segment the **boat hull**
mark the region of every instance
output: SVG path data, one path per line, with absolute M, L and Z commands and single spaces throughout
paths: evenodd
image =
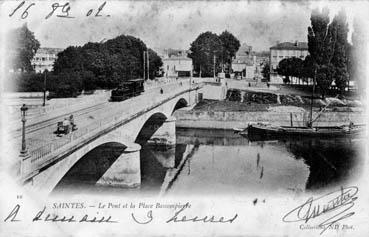
M 362 133 L 364 130 L 362 126 L 351 126 L 353 127 L 346 126 L 324 127 L 315 127 L 311 128 L 307 127 L 299 127 L 277 126 L 273 126 L 258 124 L 254 125 L 249 125 L 247 129 L 247 137 L 251 140 L 261 140 L 281 138 L 290 137 L 341 137 L 355 135 Z

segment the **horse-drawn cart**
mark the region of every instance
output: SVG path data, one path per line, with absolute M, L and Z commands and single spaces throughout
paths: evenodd
M 73 123 L 57 122 L 57 129 L 55 133 L 59 136 L 68 134 L 73 131 L 76 130 L 77 130 L 76 125 Z

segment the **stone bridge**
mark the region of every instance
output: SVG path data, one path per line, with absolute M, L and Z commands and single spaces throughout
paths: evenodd
M 21 179 L 25 186 L 31 190 L 46 194 L 50 193 L 71 168 L 82 158 L 89 154 L 92 150 L 105 145 L 121 146 L 123 151 L 121 154 L 97 181 L 97 184 L 110 186 L 129 187 L 136 187 L 140 186 L 141 179 L 140 162 L 140 154 L 141 144 L 149 142 L 167 146 L 175 145 L 175 117 L 172 115 L 174 111 L 180 108 L 193 105 L 198 102 L 198 90 L 202 85 L 191 82 L 189 83 L 182 83 L 172 90 L 154 98 L 147 98 L 144 96 L 139 96 L 132 99 L 129 107 L 120 107 L 120 103 L 112 103 L 104 110 L 105 116 L 91 124 L 81 127 L 76 131 L 69 134 L 59 141 L 50 143 L 30 152 L 27 156 L 21 157 L 20 173 Z

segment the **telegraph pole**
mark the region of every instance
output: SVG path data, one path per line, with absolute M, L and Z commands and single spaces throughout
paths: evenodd
M 146 51 L 143 51 L 143 79 L 145 80 L 146 79 L 145 76 L 145 72 L 146 68 L 145 63 L 145 55 Z
M 216 78 L 215 67 L 215 63 L 216 57 L 214 53 L 213 64 L 214 76 L 214 80 Z
M 147 50 L 147 71 L 148 79 L 150 79 L 149 63 L 149 50 Z
M 45 106 L 46 102 L 46 76 L 47 70 L 45 70 L 44 73 L 44 83 L 43 88 L 44 86 L 43 91 L 43 106 Z

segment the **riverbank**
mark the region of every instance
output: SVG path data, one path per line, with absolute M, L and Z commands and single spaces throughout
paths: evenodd
M 177 110 L 174 115 L 177 119 L 176 122 L 176 127 L 189 128 L 225 129 L 232 129 L 236 127 L 241 128 L 247 127 L 247 124 L 253 122 L 262 122 L 269 123 L 274 125 L 287 126 L 291 125 L 291 120 L 293 126 L 304 126 L 308 120 L 308 113 L 304 112 L 283 112 L 261 111 L 254 112 L 240 111 L 195 111 Z M 333 126 L 348 125 L 350 121 L 356 124 L 361 124 L 365 123 L 365 115 L 362 113 L 352 112 L 354 113 L 340 112 L 328 112 L 322 114 L 314 124 L 317 126 Z M 317 112 L 313 112 L 313 118 L 317 117 Z
M 191 128 L 222 129 L 245 128 L 250 123 L 263 122 L 278 126 L 305 126 L 310 119 L 310 111 L 313 111 L 312 119 L 319 117 L 314 123 L 315 126 L 335 126 L 348 125 L 351 121 L 355 124 L 365 124 L 365 120 L 364 105 L 358 100 L 345 98 L 339 99 L 336 97 L 327 97 L 323 99 L 319 97 L 315 97 L 312 101 L 310 96 L 301 94 L 296 94 L 292 90 L 290 94 L 286 90 L 281 93 L 278 91 L 268 91 L 267 88 L 256 88 L 259 89 L 266 89 L 261 91 L 254 88 L 249 88 L 239 87 L 239 89 L 233 88 L 228 88 L 225 99 L 221 100 L 204 99 L 191 109 L 184 109 L 176 111 L 174 115 L 177 119 L 176 123 L 176 127 Z

